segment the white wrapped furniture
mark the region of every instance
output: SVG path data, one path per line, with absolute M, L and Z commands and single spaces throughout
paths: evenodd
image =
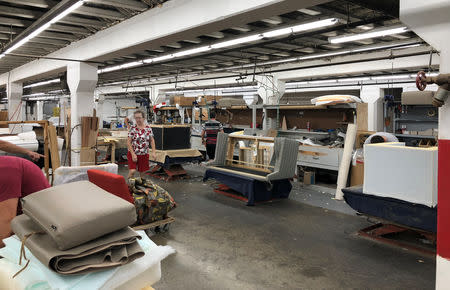
M 387 197 L 405 201 L 412 203 L 425 205 L 429 207 L 435 207 L 437 204 L 437 171 L 438 151 L 437 147 L 424 148 L 414 147 L 406 147 L 404 143 L 381 143 L 377 144 L 368 144 L 364 146 L 364 180 L 363 193 L 383 197 Z

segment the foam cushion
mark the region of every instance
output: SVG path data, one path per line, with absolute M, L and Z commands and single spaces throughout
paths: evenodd
M 133 204 L 135 203 L 130 193 L 124 177 L 120 175 L 100 170 L 94 169 L 87 170 L 89 181 L 108 192 L 117 196 Z

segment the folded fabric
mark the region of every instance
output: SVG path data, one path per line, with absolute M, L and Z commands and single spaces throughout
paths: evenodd
M 12 230 L 20 239 L 25 240 L 25 245 L 39 261 L 54 271 L 60 274 L 80 274 L 103 270 L 118 266 L 127 264 L 144 255 L 144 253 L 136 240 L 141 236 L 136 232 L 128 227 L 119 230 L 65 251 L 59 250 L 55 241 L 26 215 L 21 215 L 14 218 L 11 223 Z
M 68 290 L 74 290 L 97 289 L 101 290 L 120 289 L 142 289 L 147 285 L 151 285 L 157 282 L 160 278 L 160 261 L 176 251 L 171 246 L 158 246 L 148 238 L 144 231 L 136 231 L 143 238 L 137 241 L 145 253 L 145 256 L 126 265 L 102 271 L 80 275 L 60 275 L 51 270 L 44 265 L 25 247 L 26 257 L 31 260 L 28 267 L 19 275 L 13 279 L 10 278 L 24 266 L 19 266 L 19 255 L 21 248 L 21 240 L 15 235 L 3 240 L 5 247 L 0 249 L 0 256 L 5 258 L 0 260 L 0 289 L 22 289 L 45 290 L 51 289 Z M 15 288 L 7 286 L 14 283 L 18 286 Z
M 57 246 L 60 250 L 64 250 L 72 248 L 109 233 L 119 230 L 136 222 L 136 213 L 134 205 L 118 197 L 111 194 L 92 183 L 88 181 L 81 181 L 68 184 L 64 184 L 46 189 L 27 196 L 22 199 L 22 205 L 23 213 L 29 217 L 54 240 Z

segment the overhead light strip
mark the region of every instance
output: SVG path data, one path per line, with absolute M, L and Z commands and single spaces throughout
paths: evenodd
M 334 25 L 339 22 L 337 18 L 330 18 L 322 20 L 297 25 L 285 28 L 281 28 L 258 34 L 251 35 L 220 42 L 211 45 L 199 47 L 161 56 L 145 59 L 137 64 L 129 67 L 154 63 L 185 56 L 192 55 L 212 50 L 235 46 L 241 44 L 254 42 L 262 39 L 282 36 L 320 28 Z M 115 66 L 103 68 L 98 70 L 99 74 L 123 69 L 127 68 L 127 64 L 123 64 Z
M 300 86 L 309 85 L 321 84 L 340 83 L 360 83 L 366 81 L 372 81 L 377 82 L 375 81 L 402 80 L 411 79 L 411 81 L 415 79 L 416 74 L 401 74 L 399 75 L 392 75 L 372 76 L 360 77 L 346 78 L 330 79 L 324 80 L 308 81 L 290 82 L 286 83 L 286 88 L 292 89 L 296 88 Z M 439 75 L 437 73 L 431 73 L 426 75 L 432 77 Z
M 294 62 L 298 62 L 300 61 L 328 57 L 348 54 L 375 50 L 392 48 L 393 49 L 407 48 L 419 46 L 422 44 L 418 43 L 418 39 L 413 41 L 407 41 L 400 44 L 396 43 L 388 45 L 378 45 L 370 46 L 362 48 L 357 48 L 324 53 L 320 53 L 303 56 L 277 60 L 256 63 L 256 66 L 262 66 L 278 64 Z M 255 66 L 254 62 L 251 64 L 237 65 L 224 68 L 213 69 L 212 71 L 216 72 L 221 71 L 233 69 L 239 69 L 253 67 Z
M 31 84 L 23 87 L 24 89 L 26 88 L 30 88 L 35 87 L 42 86 L 54 83 L 59 83 L 60 81 L 59 77 L 58 79 L 54 79 Z
M 348 42 L 361 40 L 380 37 L 396 34 L 400 34 L 409 31 L 409 29 L 405 26 L 395 26 L 391 27 L 378 29 L 375 29 L 371 31 L 363 33 L 347 35 L 340 36 L 334 37 L 329 38 L 329 42 L 334 44 Z
M 23 45 L 47 29 L 53 24 L 57 22 L 78 8 L 83 5 L 83 3 L 87 0 L 82 0 L 77 2 L 56 16 L 48 22 L 44 24 L 38 28 L 21 40 L 0 54 L 0 59 Z
M 201 93 L 207 91 L 213 91 L 218 92 L 216 91 L 221 91 L 224 93 L 229 93 L 239 91 L 244 91 L 244 92 L 257 90 L 259 86 L 243 86 L 239 87 L 226 87 L 212 88 L 198 89 L 178 90 L 164 92 L 167 94 L 171 94 L 190 93 Z

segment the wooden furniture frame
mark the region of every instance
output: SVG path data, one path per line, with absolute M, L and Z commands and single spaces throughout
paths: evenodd
M 261 143 L 274 143 L 274 138 L 269 137 L 265 137 L 242 135 L 235 135 L 233 136 L 229 135 L 228 138 L 227 151 L 226 160 L 225 164 L 229 166 L 259 171 L 270 173 L 273 171 L 274 166 L 270 165 L 270 160 L 265 160 L 265 151 L 270 148 L 267 146 L 261 145 Z M 244 161 L 244 157 L 245 151 L 254 151 L 253 147 L 241 147 L 239 151 L 239 160 L 233 160 L 234 150 L 236 145 L 240 141 L 249 141 L 254 143 L 256 150 L 256 154 L 252 158 L 252 162 Z

